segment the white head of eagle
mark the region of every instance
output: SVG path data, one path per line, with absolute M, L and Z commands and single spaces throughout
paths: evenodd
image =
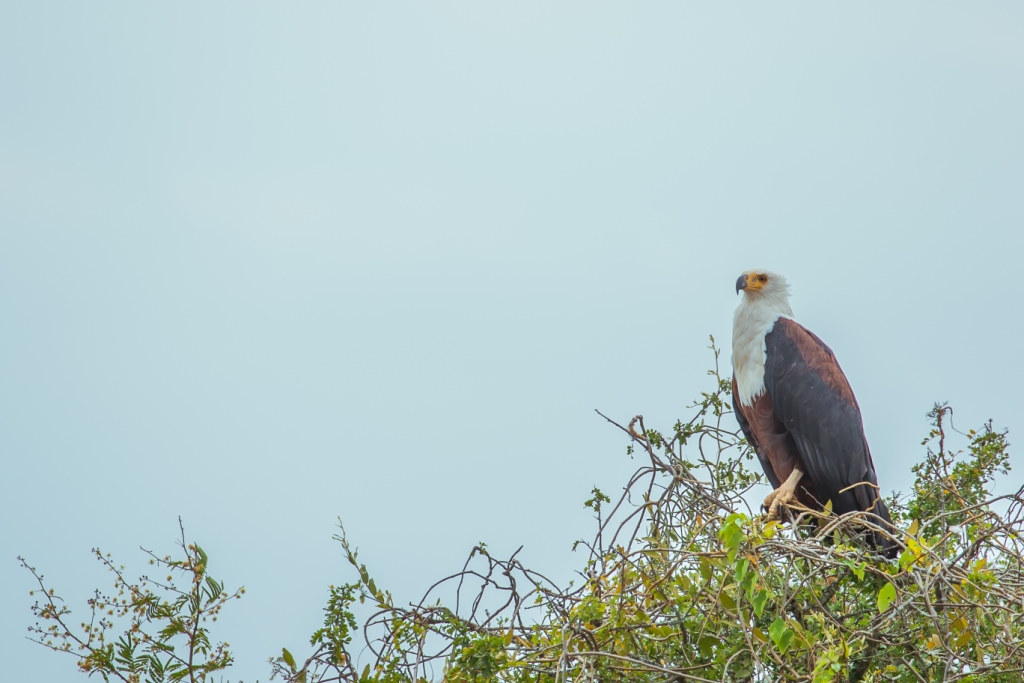
M 789 286 L 784 278 L 767 270 L 745 271 L 736 282 L 736 291 L 744 294 L 735 314 L 733 332 L 733 404 L 735 417 L 774 489 L 765 501 L 770 516 L 778 515 L 782 507 L 796 503 L 811 509 L 822 509 L 830 500 L 833 514 L 866 511 L 875 514 L 875 523 L 891 530 L 891 518 L 879 494 L 875 469 L 863 430 L 861 414 L 849 383 L 828 345 L 795 321 L 789 303 Z M 896 551 L 895 543 L 876 531 L 869 535 L 872 544 L 891 557 Z

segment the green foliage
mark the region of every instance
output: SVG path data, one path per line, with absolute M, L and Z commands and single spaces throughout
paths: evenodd
M 886 611 L 891 606 L 897 595 L 895 586 L 891 582 L 886 582 L 878 592 L 877 605 L 878 611 L 881 613 Z
M 911 467 L 916 477 L 914 489 L 915 494 L 907 508 L 909 518 L 920 520 L 932 520 L 921 530 L 926 537 L 935 537 L 947 533 L 951 527 L 962 527 L 966 522 L 968 535 L 976 531 L 970 526 L 971 521 L 984 521 L 971 514 L 973 509 L 984 503 L 989 494 L 989 486 L 996 474 L 1006 474 L 1009 469 L 1009 460 L 1007 431 L 995 432 L 990 421 L 978 431 L 972 429 L 967 434 L 969 441 L 968 450 L 949 451 L 946 445 L 946 422 L 952 420 L 952 409 L 944 404 L 936 404 L 928 414 L 932 427 L 927 438 L 921 443 L 927 446 L 925 461 Z
M 1024 575 L 1021 558 L 1022 496 L 991 499 L 991 483 L 1008 465 L 1007 436 L 990 428 L 970 433 L 966 454 L 946 450 L 945 406 L 929 415 L 938 449 L 928 449 L 909 501 L 890 500 L 896 518 L 911 522 L 905 533 L 876 526 L 871 515 L 803 512 L 791 525 L 767 521 L 745 503 L 759 476 L 746 466 L 753 456 L 737 432 L 722 425 L 731 384 L 715 370 L 713 391 L 702 393 L 689 420 L 677 422 L 668 434 L 647 427 L 640 415 L 620 429 L 629 437 L 628 454 L 645 453 L 649 461 L 631 478 L 617 502 L 595 488 L 584 505 L 594 511 L 598 529 L 592 541 L 577 541 L 590 552 L 578 586 L 559 587 L 512 558 L 501 560 L 475 547 L 464 570 L 448 580 L 458 585 L 456 604 L 447 606 L 430 594 L 420 603 L 403 608 L 377 596 L 377 612 L 366 622 L 375 662 L 357 677 L 321 666 L 311 680 L 414 681 L 442 678 L 448 681 L 770 681 L 1018 681 L 1024 664 Z M 862 540 L 867 530 L 890 536 L 902 551 L 897 562 L 876 555 Z M 368 595 L 379 593 L 342 533 L 339 538 Z
M 312 650 L 301 663 L 287 649 L 271 661 L 272 676 L 293 683 L 419 683 L 423 681 L 527 683 L 697 681 L 804 681 L 810 683 L 960 681 L 995 683 L 1019 681 L 1024 670 L 1024 492 L 993 498 L 992 483 L 1009 465 L 1007 433 L 992 431 L 991 424 L 967 433 L 965 451 L 947 449 L 949 408 L 939 405 L 929 416 L 932 426 L 923 463 L 915 466 L 916 484 L 908 500 L 890 499 L 890 511 L 906 530 L 882 529 L 871 514 L 802 511 L 787 524 L 766 520 L 746 503 L 760 476 L 748 466 L 754 456 L 729 419 L 730 382 L 717 371 L 717 349 L 712 389 L 691 406 L 693 414 L 664 433 L 646 426 L 639 415 L 623 426 L 605 417 L 628 438 L 627 452 L 644 460 L 616 500 L 595 488 L 584 505 L 594 513 L 597 528 L 592 538 L 576 542 L 588 554 L 580 569 L 581 581 L 561 587 L 516 559 L 495 557 L 483 543 L 473 548 L 462 570 L 434 584 L 420 603 L 401 605 L 376 583 L 341 528 L 337 538 L 357 581 L 329 589 L 324 625 L 311 636 Z M 877 555 L 863 540 L 868 532 L 889 536 L 902 551 L 895 561 Z M 352 610 L 357 600 L 373 611 L 361 624 Z M 354 645 L 356 630 L 366 634 Z
M 90 617 L 75 627 L 70 620 L 71 610 L 52 588 L 47 588 L 42 575 L 20 558 L 21 564 L 33 574 L 39 587 L 31 593 L 40 596 L 31 610 L 39 621 L 29 629 L 33 640 L 50 649 L 75 656 L 80 670 L 90 675 L 99 674 L 105 681 L 118 680 L 127 683 L 201 682 L 214 679 L 211 675 L 230 666 L 233 660 L 225 641 L 214 645 L 211 641 L 207 624 L 215 621 L 226 603 L 243 595 L 244 587 L 229 595 L 223 585 L 208 574 L 209 557 L 199 545 L 186 543 L 183 528 L 180 544 L 183 555 L 180 560 L 146 551 L 150 564 L 158 568 L 162 578 L 141 577 L 133 582 L 126 578 L 123 565 L 115 565 L 109 554 L 93 549 L 94 556 L 114 575 L 114 593 L 96 592 L 87 602 Z

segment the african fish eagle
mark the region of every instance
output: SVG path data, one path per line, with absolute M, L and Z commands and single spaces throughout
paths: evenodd
M 746 439 L 753 448 L 774 490 L 764 500 L 770 518 L 778 518 L 784 505 L 795 502 L 819 511 L 830 500 L 834 514 L 868 510 L 878 518 L 870 520 L 884 527 L 891 526 L 891 517 L 879 494 L 875 469 L 863 429 L 861 415 L 855 396 L 831 349 L 810 331 L 795 321 L 789 303 L 789 286 L 783 277 L 765 270 L 745 271 L 736 282 L 736 292 L 744 294 L 735 312 L 732 346 L 734 412 Z M 876 533 L 871 540 L 877 546 L 881 543 L 890 555 L 895 546 Z

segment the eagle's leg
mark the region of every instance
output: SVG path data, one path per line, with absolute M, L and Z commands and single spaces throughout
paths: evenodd
M 804 473 L 798 469 L 793 469 L 789 478 L 767 496 L 764 501 L 763 506 L 768 508 L 768 519 L 780 519 L 782 506 L 797 502 L 796 489 L 799 481 Z

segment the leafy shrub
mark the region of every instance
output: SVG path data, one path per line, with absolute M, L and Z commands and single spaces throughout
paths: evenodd
M 208 623 L 215 621 L 227 602 L 241 597 L 245 591 L 241 588 L 231 594 L 207 572 L 209 557 L 199 545 L 186 543 L 183 527 L 180 544 L 183 557 L 176 560 L 147 551 L 149 564 L 166 573 L 166 578 L 141 577 L 136 581 L 127 580 L 124 565 L 115 565 L 110 556 L 94 548 L 94 555 L 114 576 L 114 595 L 96 590 L 87 603 L 90 618 L 76 627 L 70 621 L 71 611 L 53 589 L 46 587 L 43 576 L 19 557 L 19 562 L 34 575 L 38 588 L 31 593 L 39 596 L 31 610 L 38 620 L 29 630 L 33 640 L 55 651 L 75 655 L 79 669 L 91 676 L 98 673 L 105 681 L 118 680 L 127 683 L 175 681 L 201 682 L 211 680 L 214 673 L 228 668 L 233 660 L 225 641 L 214 645 L 209 638 Z M 124 632 L 114 640 L 118 622 L 124 625 Z
M 645 459 L 616 500 L 596 489 L 584 505 L 593 510 L 598 527 L 592 539 L 576 543 L 588 554 L 576 583 L 561 587 L 515 558 L 495 558 L 483 543 L 473 548 L 462 571 L 435 584 L 419 604 L 402 605 L 376 584 L 342 529 L 336 537 L 355 572 L 354 582 L 330 588 L 324 626 L 311 636 L 311 651 L 301 663 L 286 649 L 271 661 L 272 676 L 293 683 L 450 681 L 454 683 L 606 681 L 915 681 L 1019 682 L 1024 671 L 1024 489 L 1010 496 L 991 496 L 993 478 L 1008 471 L 1008 436 L 987 425 L 966 434 L 966 450 L 948 450 L 950 408 L 940 404 L 928 415 L 932 425 L 910 497 L 886 501 L 901 531 L 879 528 L 864 512 L 842 515 L 804 510 L 789 524 L 767 521 L 745 502 L 760 476 L 749 468 L 753 456 L 728 416 L 730 383 L 717 372 L 718 350 L 712 388 L 691 407 L 694 414 L 665 433 L 647 428 L 641 415 L 623 426 L 606 417 L 628 438 L 627 451 Z M 157 601 L 140 587 L 118 603 L 97 594 L 92 609 L 115 605 L 139 632 L 149 623 L 178 624 L 139 640 L 130 628 L 113 649 L 103 638 L 111 624 L 101 621 L 101 634 L 72 635 L 64 619 L 67 613 L 38 579 L 46 597 L 33 611 L 51 627 L 36 626 L 40 642 L 64 652 L 77 643 L 80 669 L 124 680 L 199 680 L 230 663 L 230 654 L 187 634 L 227 598 L 219 584 L 209 585 L 194 572 L 206 564 L 205 553 L 183 543 L 187 559 L 173 568 L 193 573 L 193 589 L 173 593 L 186 601 Z M 866 531 L 889 535 L 902 550 L 897 560 L 885 560 L 860 540 Z M 187 670 L 168 642 L 177 636 L 206 659 Z M 355 602 L 369 602 L 376 610 L 359 630 L 352 609 Z M 361 629 L 365 643 L 361 662 L 352 654 L 353 638 Z M 455 598 L 447 603 L 436 596 L 449 589 Z M 132 643 L 142 643 L 143 654 L 133 654 Z

